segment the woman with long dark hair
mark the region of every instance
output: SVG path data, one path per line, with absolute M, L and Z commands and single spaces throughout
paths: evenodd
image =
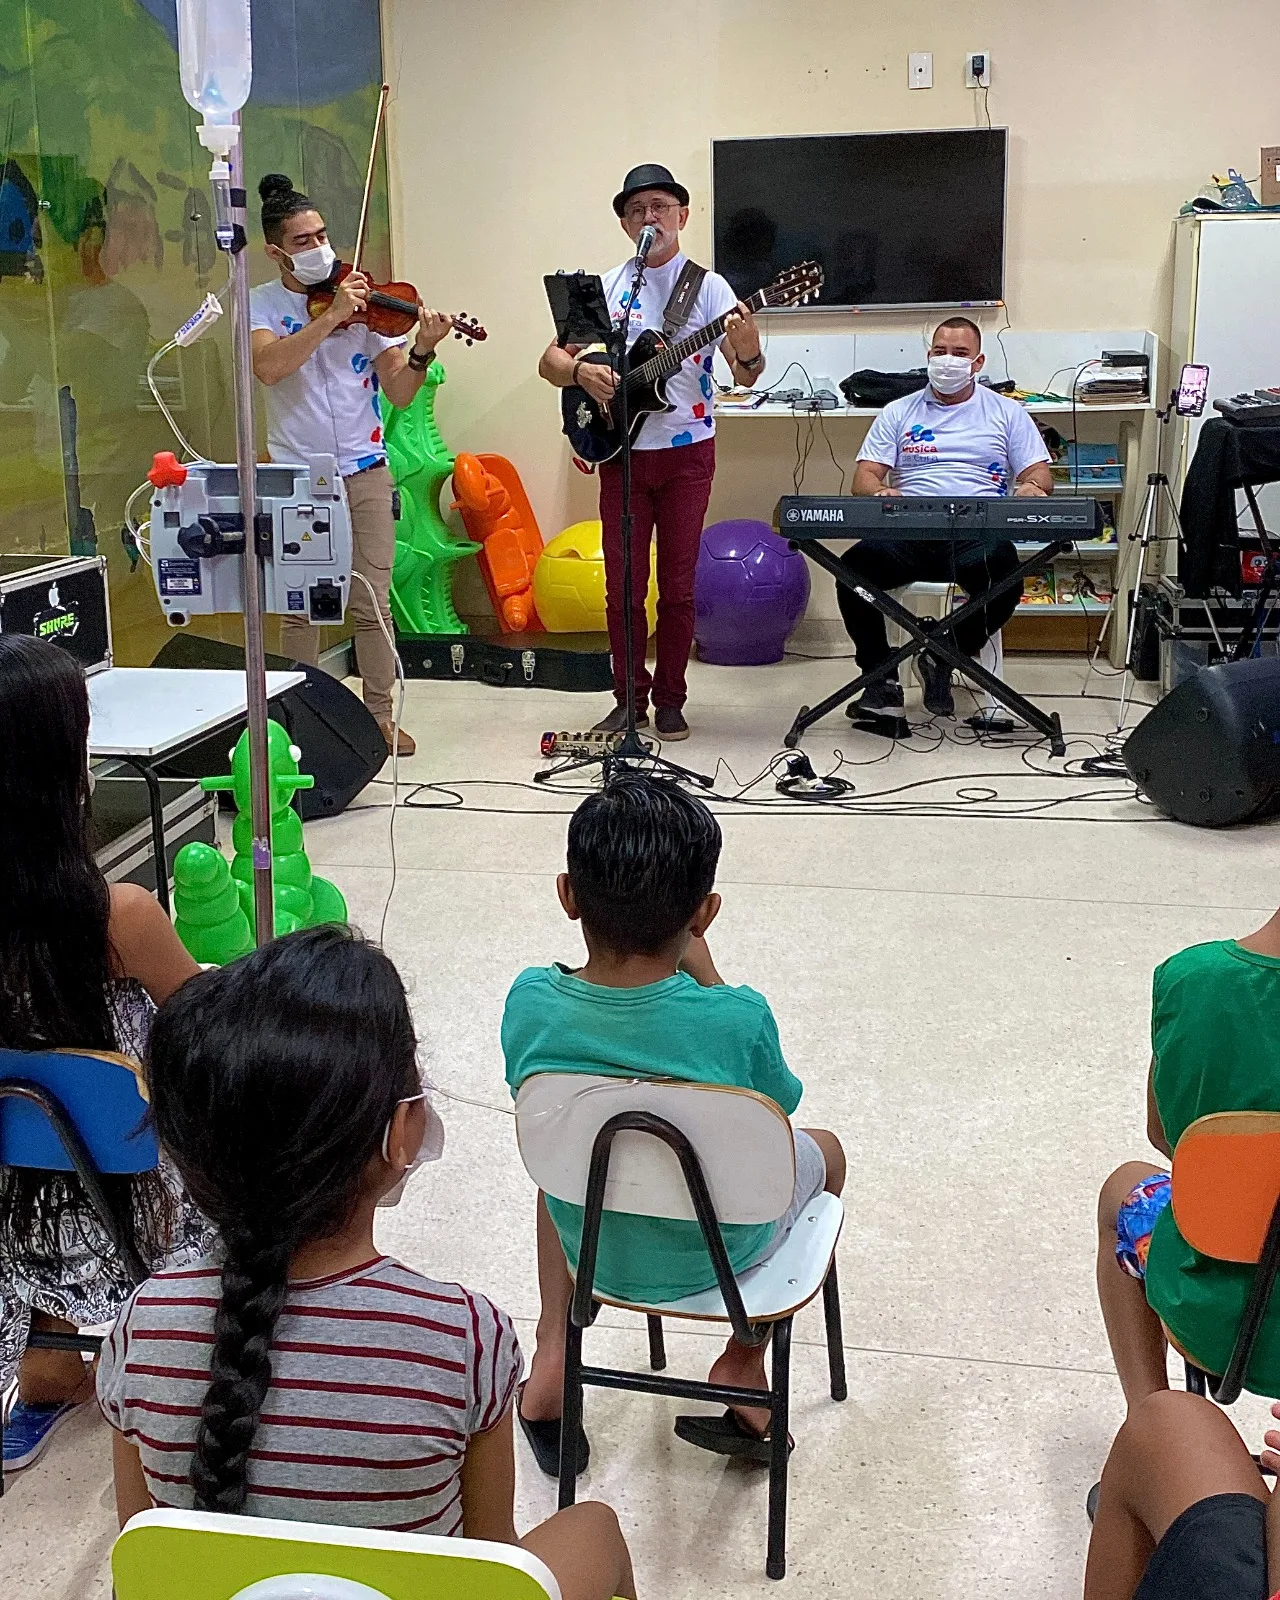
M 520 1543 L 553 1569 L 564 1600 L 601 1600 L 635 1593 L 627 1549 L 612 1510 L 591 1502 L 569 1507 L 518 1541 L 514 1526 L 513 1400 L 523 1363 L 511 1320 L 485 1296 L 460 1284 L 437 1281 L 379 1252 L 374 1242 L 375 1207 L 396 1200 L 410 1171 L 443 1149 L 443 1132 L 419 1075 L 413 1025 L 401 980 L 387 956 L 341 927 L 319 927 L 282 937 L 227 967 L 196 976 L 160 1010 L 152 1030 L 147 1071 L 157 1132 L 195 1200 L 218 1229 L 219 1247 L 196 1266 L 155 1274 L 126 1305 L 105 1347 L 97 1381 L 100 1405 L 114 1429 L 115 1487 L 120 1522 L 154 1505 Z
M 142 1059 L 152 1011 L 198 970 L 152 895 L 135 885 L 108 886 L 95 862 L 89 836 L 88 695 L 83 671 L 73 657 L 52 644 L 17 635 L 0 635 L 0 1046 L 20 1049 L 52 1047 L 118 1051 Z M 0 1396 L 18 1373 L 17 1397 L 5 1421 L 4 1470 L 27 1466 L 41 1453 L 55 1428 L 92 1395 L 92 1381 L 79 1354 L 25 1349 L 29 1328 L 66 1332 L 112 1320 L 131 1289 L 125 1269 L 74 1175 L 0 1167 Z M 197 1253 L 209 1234 L 169 1168 L 137 1177 L 107 1176 L 103 1183 L 123 1234 L 153 1265 L 178 1252 Z

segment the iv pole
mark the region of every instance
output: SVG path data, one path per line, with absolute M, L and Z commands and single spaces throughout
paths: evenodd
M 267 733 L 267 705 L 263 632 L 263 576 L 257 512 L 253 378 L 251 354 L 246 219 L 240 116 L 238 109 L 227 122 L 204 122 L 196 131 L 201 143 L 215 154 L 210 176 L 215 208 L 215 237 L 218 248 L 229 257 L 232 304 L 231 321 L 238 491 L 245 537 L 242 566 L 247 722 L 251 784 L 251 819 L 255 938 L 259 947 L 274 938 L 274 908 L 270 819 L 271 812 Z

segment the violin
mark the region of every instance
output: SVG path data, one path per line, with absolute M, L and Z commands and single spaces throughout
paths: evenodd
M 419 321 L 418 290 L 409 282 L 391 281 L 371 284 L 365 307 L 348 320 L 363 322 L 375 333 L 391 339 L 407 335 Z M 307 311 L 313 320 L 331 307 L 338 285 L 356 269 L 350 264 L 339 262 L 328 280 L 308 290 Z M 487 329 L 464 313 L 452 317 L 454 337 L 465 340 L 467 345 L 487 339 Z
M 419 293 L 411 283 L 393 281 L 371 284 L 365 308 L 347 320 L 364 322 L 376 333 L 391 338 L 406 336 L 419 320 Z M 390 86 L 384 83 L 380 90 L 359 220 L 353 264 L 337 262 L 329 279 L 309 290 L 307 300 L 308 316 L 314 320 L 331 307 L 338 286 L 351 272 L 360 270 L 366 235 L 370 200 L 378 147 Z M 454 336 L 470 344 L 487 340 L 487 330 L 464 313 L 452 317 Z

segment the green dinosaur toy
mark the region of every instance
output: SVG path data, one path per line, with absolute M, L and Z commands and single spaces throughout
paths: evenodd
M 204 844 L 186 845 L 175 860 L 175 886 L 182 884 L 177 929 L 187 948 L 196 960 L 224 962 L 252 947 L 253 939 L 243 946 L 240 925 L 232 915 L 226 890 L 233 886 L 247 932 L 254 924 L 251 800 L 247 729 L 231 752 L 232 773 L 200 780 L 204 791 L 232 791 L 238 809 L 232 831 L 235 854 L 225 879 L 210 854 L 223 861 L 221 853 Z M 300 751 L 280 724 L 267 721 L 275 934 L 280 935 L 298 928 L 348 920 L 346 904 L 338 888 L 314 874 L 303 846 L 302 819 L 292 805 L 294 792 L 314 786 L 314 777 L 299 772 Z
M 175 928 L 181 941 L 197 963 L 224 965 L 255 948 L 252 926 L 243 907 L 226 858 L 216 846 L 201 842 L 191 842 L 178 853 L 174 863 Z
M 453 471 L 454 456 L 443 440 L 434 417 L 435 393 L 447 376 L 439 359 L 432 362 L 412 403 L 403 410 L 393 407 L 384 393 L 380 395 L 383 430 L 392 475 L 400 493 L 401 506 L 396 535 L 396 548 L 389 602 L 398 628 L 406 634 L 460 634 L 469 631 L 457 614 L 452 601 L 452 565 L 461 559 L 479 552 L 481 545 L 455 536 L 439 510 L 441 490 Z

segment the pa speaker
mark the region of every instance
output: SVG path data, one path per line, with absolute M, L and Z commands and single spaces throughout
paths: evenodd
M 1159 808 L 1175 819 L 1199 826 L 1220 827 L 1262 817 L 1280 809 L 1280 657 L 1265 657 L 1203 668 L 1160 701 L 1129 736 L 1120 754 L 1138 788 Z
M 356 695 L 336 679 L 321 670 L 286 658 L 267 656 L 269 670 L 303 670 L 306 681 L 269 702 L 269 714 L 284 726 L 303 753 L 302 769 L 315 777 L 314 788 L 297 792 L 298 809 L 304 820 L 339 814 L 376 775 L 388 758 L 387 744 L 374 718 Z M 170 638 L 153 661 L 154 667 L 244 670 L 243 650 L 238 646 L 181 632 Z M 197 778 L 228 770 L 227 752 L 244 727 L 243 722 L 183 751 L 179 756 L 158 765 L 161 773 Z

